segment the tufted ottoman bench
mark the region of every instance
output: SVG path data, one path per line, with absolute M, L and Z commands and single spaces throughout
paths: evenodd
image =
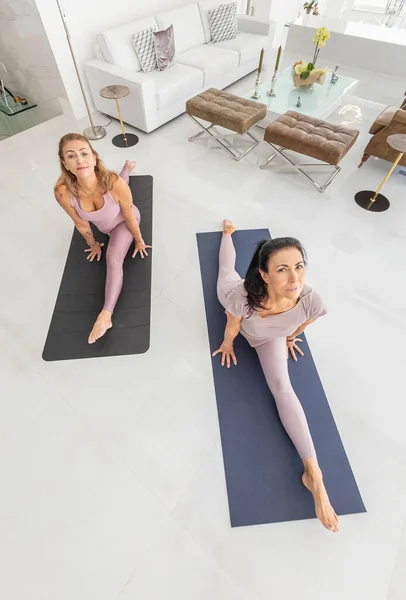
M 260 143 L 249 131 L 265 117 L 267 112 L 267 107 L 257 102 L 251 101 L 217 89 L 211 88 L 188 100 L 186 104 L 186 111 L 189 116 L 202 130 L 188 139 L 193 142 L 197 139 L 214 139 L 238 161 L 256 147 Z M 230 144 L 227 138 L 234 137 L 240 137 L 246 134 L 254 143 L 244 150 L 240 150 Z M 211 132 L 216 126 L 224 128 L 231 132 L 218 134 Z M 208 127 L 204 126 L 198 119 L 210 122 Z
M 264 140 L 270 144 L 275 151 L 260 168 L 265 169 L 277 154 L 283 158 L 287 165 L 303 175 L 322 193 L 341 170 L 338 164 L 354 144 L 359 134 L 358 130 L 352 129 L 307 116 L 294 111 L 288 111 L 268 126 L 265 131 Z M 309 167 L 328 168 L 334 165 L 334 171 L 325 184 L 321 186 L 311 178 L 301 167 Z M 319 160 L 328 164 L 306 163 L 296 163 L 285 154 L 284 150 L 290 150 Z

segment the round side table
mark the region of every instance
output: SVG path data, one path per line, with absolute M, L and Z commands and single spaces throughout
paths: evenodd
M 114 99 L 116 103 L 118 115 L 122 131 L 122 135 L 119 134 L 112 138 L 112 142 L 115 146 L 124 148 L 136 145 L 140 139 L 134 134 L 125 132 L 124 125 L 119 104 L 119 99 L 126 97 L 130 94 L 130 90 L 128 87 L 119 85 L 112 85 L 102 88 L 99 93 L 101 97 L 108 99 Z
M 389 146 L 399 153 L 398 154 L 390 169 L 378 188 L 376 192 L 365 190 L 358 192 L 355 196 L 356 203 L 361 207 L 371 212 L 382 212 L 388 209 L 390 204 L 388 199 L 380 193 L 384 185 L 402 158 L 406 153 L 406 134 L 393 134 L 386 139 Z

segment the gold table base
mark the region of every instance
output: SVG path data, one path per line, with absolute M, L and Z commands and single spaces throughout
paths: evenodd
M 400 151 L 395 161 L 381 183 L 376 192 L 373 192 L 366 190 L 358 192 L 355 196 L 356 203 L 361 207 L 371 212 L 382 212 L 388 209 L 390 204 L 388 199 L 380 193 L 389 178 L 404 155 L 404 153 Z
M 136 135 L 131 133 L 127 134 L 125 130 L 119 102 L 119 99 L 127 97 L 130 93 L 130 89 L 126 86 L 118 85 L 111 85 L 105 87 L 100 90 L 100 96 L 108 100 L 115 100 L 122 133 L 113 137 L 112 142 L 115 146 L 123 148 L 134 146 L 138 143 L 139 139 Z
M 124 124 L 122 118 L 119 102 L 120 101 L 116 98 L 115 100 L 120 123 L 123 137 L 123 141 L 124 141 L 126 146 L 128 146 L 128 140 L 125 133 Z

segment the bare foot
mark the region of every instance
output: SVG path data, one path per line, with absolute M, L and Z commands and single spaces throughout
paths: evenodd
M 112 313 L 103 309 L 98 316 L 91 332 L 88 339 L 88 343 L 91 344 L 95 342 L 104 335 L 106 331 L 112 327 L 112 321 L 111 317 Z
M 305 486 L 312 494 L 314 499 L 316 516 L 329 531 L 338 532 L 339 526 L 338 516 L 336 514 L 331 504 L 323 482 L 321 470 L 318 468 L 314 470 L 305 470 L 301 480 Z
M 227 234 L 232 235 L 232 233 L 234 233 L 236 229 L 234 225 L 230 220 L 224 219 L 223 222 L 223 234 Z
M 135 166 L 136 164 L 136 161 L 134 161 L 126 160 L 125 165 L 126 168 L 130 173 Z

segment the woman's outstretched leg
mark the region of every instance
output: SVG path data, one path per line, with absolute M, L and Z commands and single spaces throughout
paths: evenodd
M 291 384 L 287 367 L 286 346 L 286 342 L 285 338 L 274 338 L 256 348 L 266 380 L 275 400 L 281 421 L 302 460 L 316 457 L 316 453 L 303 409 L 301 404 Z
M 217 284 L 217 294 L 220 302 L 224 307 L 226 297 L 229 292 L 237 286 L 242 280 L 235 268 L 236 255 L 234 245 L 231 237 L 235 230 L 235 228 L 231 221 L 225 220 L 223 222 L 223 234 L 220 247 L 219 256 L 219 270 Z
M 107 271 L 105 289 L 105 302 L 103 308 L 98 317 L 88 338 L 88 343 L 93 343 L 105 334 L 107 330 L 112 327 L 112 314 L 122 289 L 123 281 L 123 263 L 129 248 L 134 239 L 125 222 L 122 222 L 111 231 L 109 243 L 107 248 L 106 259 Z M 139 217 L 135 216 L 138 222 Z
M 274 397 L 281 422 L 303 461 L 305 469 L 302 480 L 304 484 L 314 497 L 316 514 L 325 527 L 333 531 L 338 531 L 338 518 L 330 502 L 324 485 L 321 471 L 319 467 L 313 442 L 302 406 L 291 384 L 288 371 L 286 352 L 286 338 L 274 338 L 256 348 L 267 383 Z
M 127 160 L 121 171 L 119 175 L 128 185 L 129 182 L 129 178 L 131 170 L 135 167 L 136 162 Z

